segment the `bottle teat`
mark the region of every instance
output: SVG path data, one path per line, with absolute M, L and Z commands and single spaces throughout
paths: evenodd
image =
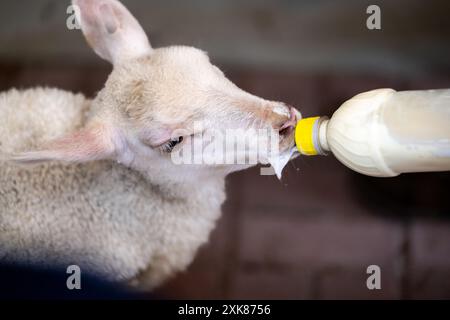
M 313 117 L 301 119 L 297 124 L 295 130 L 295 142 L 298 150 L 301 154 L 306 155 L 326 155 L 326 151 L 329 151 L 326 134 L 327 127 L 328 121 L 328 117 Z

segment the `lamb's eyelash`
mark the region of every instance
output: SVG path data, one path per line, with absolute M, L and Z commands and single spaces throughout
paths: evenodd
M 183 140 L 183 137 L 177 137 L 179 138 L 172 139 L 170 140 L 166 143 L 160 147 L 161 151 L 168 153 L 172 152 L 176 145 L 180 144 Z

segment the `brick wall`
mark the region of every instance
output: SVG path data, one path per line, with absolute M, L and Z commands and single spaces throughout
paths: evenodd
M 194 45 L 207 51 L 215 58 L 233 65 L 290 70 L 316 70 L 367 71 L 388 74 L 414 75 L 427 73 L 431 69 L 449 72 L 450 68 L 450 44 L 448 40 L 450 33 L 450 20 L 448 16 L 448 0 L 425 1 L 421 0 L 358 0 L 344 1 L 322 0 L 273 0 L 269 1 L 251 0 L 121 0 L 134 13 L 149 35 L 152 44 L 156 47 L 177 44 Z M 70 31 L 66 27 L 68 0 L 1 0 L 0 5 L 0 60 L 19 61 L 47 61 L 69 64 L 99 63 L 93 54 L 78 31 Z M 366 8 L 374 3 L 381 7 L 382 31 L 369 31 L 366 26 Z

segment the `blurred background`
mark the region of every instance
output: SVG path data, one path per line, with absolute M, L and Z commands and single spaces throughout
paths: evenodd
M 370 178 L 352 172 L 329 156 L 315 158 L 301 157 L 289 163 L 280 182 L 273 176 L 260 176 L 258 168 L 234 174 L 227 179 L 228 199 L 224 206 L 224 213 L 208 244 L 201 248 L 196 259 L 187 271 L 178 275 L 156 292 L 158 296 L 170 298 L 321 299 L 371 299 L 450 298 L 450 173 L 409 174 L 389 179 Z M 450 88 L 450 5 L 448 1 L 399 0 L 395 1 L 259 0 L 163 0 L 122 0 L 145 28 L 154 47 L 176 44 L 192 45 L 208 51 L 213 62 L 223 69 L 228 77 L 245 90 L 268 99 L 284 101 L 297 107 L 304 116 L 331 115 L 344 101 L 361 92 L 382 87 L 389 87 L 400 90 Z M 66 28 L 68 0 L 2 0 L 0 4 L 0 91 L 14 87 L 23 88 L 39 85 L 54 86 L 92 96 L 101 88 L 112 68 L 89 49 L 80 31 Z M 381 267 L 381 290 L 368 290 L 366 268 L 373 263 Z M 381 30 L 367 30 L 367 6 L 377 4 L 381 9 Z

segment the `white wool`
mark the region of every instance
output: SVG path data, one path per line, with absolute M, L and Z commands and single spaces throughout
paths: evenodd
M 0 163 L 0 256 L 2 261 L 33 263 L 40 265 L 61 265 L 77 264 L 85 271 L 89 271 L 113 280 L 139 279 L 136 283 L 146 288 L 152 288 L 177 271 L 183 270 L 192 260 L 199 246 L 207 241 L 210 232 L 220 214 L 220 206 L 225 198 L 223 177 L 204 180 L 201 188 L 172 184 L 173 192 L 167 192 L 152 184 L 139 173 L 111 161 L 104 160 L 82 164 L 47 163 L 31 167 L 26 167 L 9 163 Z M 13 90 L 0 94 L 0 119 L 6 120 L 0 128 L 0 154 L 5 155 L 38 145 L 45 140 L 60 136 L 82 125 L 90 102 L 83 97 L 59 90 L 38 88 L 24 91 Z M 186 195 L 179 198 L 177 193 Z

